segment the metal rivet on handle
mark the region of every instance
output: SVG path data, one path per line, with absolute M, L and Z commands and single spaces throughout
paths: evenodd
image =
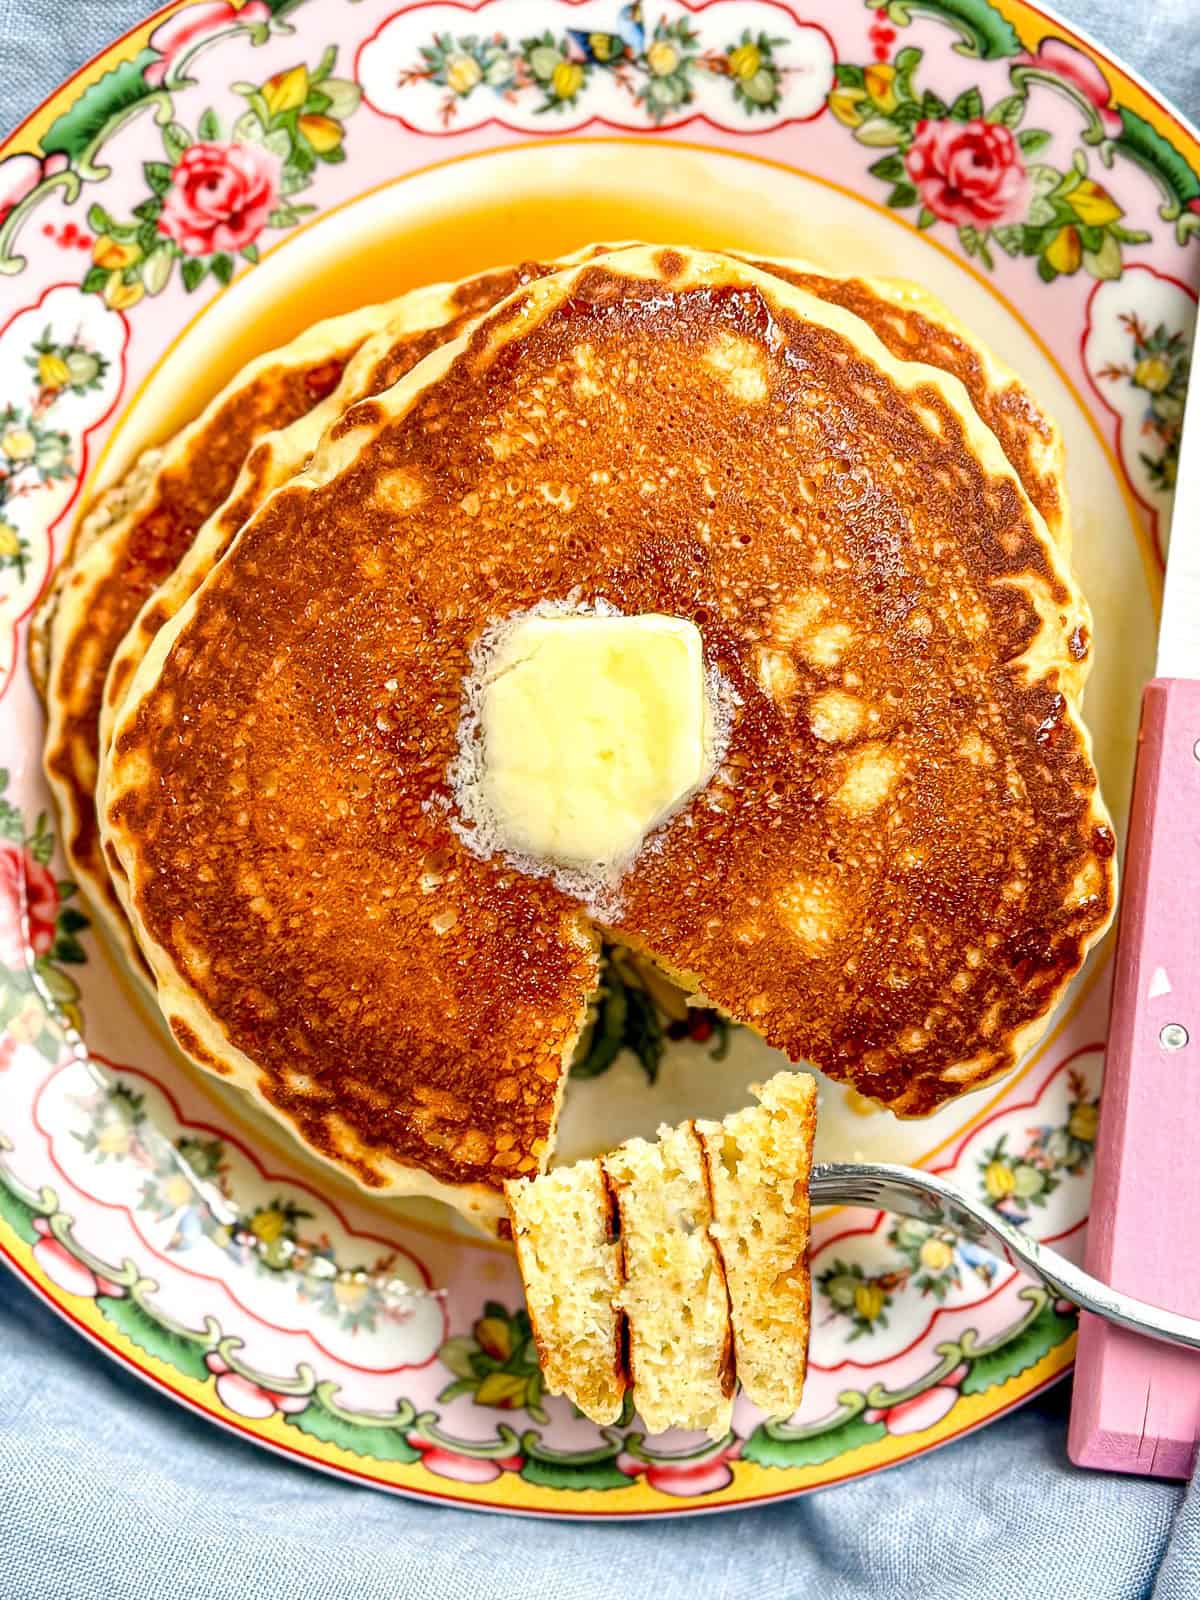
M 1161 1030 L 1159 1036 L 1159 1043 L 1162 1048 L 1169 1051 L 1177 1051 L 1184 1048 L 1189 1042 L 1189 1035 L 1187 1030 L 1183 1025 L 1176 1023 L 1167 1023 Z

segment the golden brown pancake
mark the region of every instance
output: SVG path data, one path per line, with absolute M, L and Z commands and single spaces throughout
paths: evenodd
M 42 608 L 31 646 L 31 660 L 48 709 L 44 763 L 63 821 L 64 846 L 73 872 L 137 974 L 144 973 L 98 845 L 93 797 L 106 689 L 109 705 L 117 701 L 144 646 L 119 655 L 118 648 L 134 622 L 151 635 L 169 612 L 153 604 L 152 595 L 190 549 L 201 527 L 223 546 L 268 493 L 303 465 L 326 427 L 354 399 L 389 385 L 441 339 L 524 281 L 518 268 L 456 285 L 440 285 L 316 324 L 288 345 L 254 360 L 175 440 L 141 457 L 129 477 L 104 496 L 85 520 Z
M 217 396 L 200 418 L 164 447 L 143 454 L 126 480 L 107 493 L 81 524 L 69 554 L 43 604 L 31 643 L 31 663 L 48 709 L 45 766 L 62 817 L 64 846 L 74 874 L 139 977 L 146 976 L 98 845 L 93 798 L 98 755 L 131 672 L 157 629 L 175 607 L 167 581 L 198 543 L 197 564 L 207 571 L 248 515 L 311 456 L 324 430 L 351 402 L 389 386 L 430 350 L 529 278 L 548 272 L 551 266 L 528 263 L 449 284 L 438 284 L 312 326 L 288 345 L 256 359 Z
M 317 447 L 324 432 L 350 405 L 390 387 L 432 350 L 462 332 L 468 323 L 521 285 L 554 270 L 564 263 L 525 262 L 455 282 L 414 290 L 390 305 L 381 327 L 364 342 L 346 366 L 337 388 L 318 405 L 289 425 L 261 439 L 247 457 L 227 499 L 211 515 L 174 568 L 145 603 L 112 654 L 100 712 L 101 748 L 107 747 L 113 722 L 134 671 L 160 628 L 207 576 L 244 522 L 273 491 L 302 468 Z M 585 259 L 605 248 L 597 245 L 564 260 Z
M 533 282 L 330 429 L 309 469 L 269 499 L 144 657 L 115 728 L 99 807 L 167 1017 L 188 1053 L 254 1091 L 316 1151 L 379 1190 L 431 1193 L 494 1220 L 503 1179 L 545 1166 L 563 1078 L 596 973 L 594 918 L 550 881 L 473 854 L 456 831 L 449 782 L 472 647 L 491 624 L 557 598 L 691 617 L 738 704 L 722 769 L 629 867 L 612 929 L 777 1046 L 906 1115 L 921 1114 L 1009 1068 L 1034 1038 L 1112 912 L 1113 840 L 1077 708 L 1089 656 L 1089 614 L 1044 523 L 959 382 L 930 367 L 896 360 L 858 317 L 728 257 L 637 248 Z
M 384 331 L 362 349 L 329 399 L 277 438 L 266 438 L 247 462 L 233 491 L 144 607 L 115 652 L 101 712 L 101 742 L 105 747 L 128 681 L 158 630 L 205 578 L 243 522 L 267 494 L 293 474 L 313 452 L 325 427 L 350 405 L 391 385 L 441 340 L 458 336 L 469 317 L 483 313 L 522 282 L 618 247 L 596 245 L 555 263 L 531 263 L 465 280 L 454 291 L 440 329 L 430 325 L 414 335 L 406 323 L 433 318 L 427 290 L 405 298 L 407 308 L 397 332 Z M 897 280 L 834 276 L 797 261 L 774 258 L 750 263 L 849 310 L 867 322 L 895 356 L 936 366 L 963 382 L 980 417 L 990 426 L 1057 543 L 1069 551 L 1070 536 L 1065 485 L 1065 463 L 1061 434 L 1017 376 L 966 331 L 938 301 L 916 285 Z
M 40 613 L 31 653 L 37 678 L 46 679 L 52 639 L 62 662 L 48 688 L 47 768 L 63 818 L 66 847 L 73 871 L 137 973 L 143 971 L 97 846 L 93 793 L 97 748 L 104 749 L 128 681 L 157 630 L 203 579 L 247 517 L 309 458 L 324 430 L 349 405 L 394 383 L 423 356 L 519 285 L 562 263 L 527 263 L 405 295 L 397 301 L 318 324 L 288 346 L 256 360 L 223 391 L 200 418 L 164 449 L 149 451 L 83 522 Z M 1057 536 L 1066 536 L 1061 445 L 1056 431 L 1015 377 L 955 324 L 948 311 L 915 286 L 883 280 L 840 280 L 793 261 L 759 264 L 864 316 L 895 353 L 941 366 L 962 379 Z M 106 674 L 96 742 L 97 684 Z M 565 261 L 587 258 L 610 247 L 592 246 Z M 65 592 L 63 616 L 53 620 Z

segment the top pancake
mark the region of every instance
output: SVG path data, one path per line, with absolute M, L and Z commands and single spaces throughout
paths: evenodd
M 553 263 L 532 263 L 479 275 L 454 286 L 417 291 L 398 302 L 384 328 L 362 346 L 330 397 L 292 424 L 265 438 L 248 457 L 229 497 L 219 506 L 170 574 L 161 582 L 115 650 L 100 712 L 101 746 L 107 748 L 114 719 L 132 674 L 161 626 L 205 579 L 243 522 L 272 491 L 299 470 L 314 451 L 325 428 L 350 405 L 393 384 L 435 345 L 456 336 L 470 318 L 488 309 L 521 283 L 620 247 L 596 245 Z M 944 306 L 920 287 L 902 280 L 836 276 L 796 260 L 743 258 L 763 270 L 853 312 L 869 325 L 893 355 L 938 367 L 963 383 L 980 418 L 991 428 L 1051 534 L 1065 553 L 1071 547 L 1061 433 L 1016 375 L 967 332 Z
M 370 1185 L 437 1195 L 494 1217 L 500 1180 L 545 1165 L 565 1069 L 596 973 L 593 919 L 554 885 L 470 853 L 456 833 L 448 783 L 471 648 L 489 624 L 555 598 L 691 617 L 739 702 L 723 769 L 632 864 L 613 929 L 779 1047 L 905 1114 L 918 1114 L 1008 1068 L 1035 1036 L 1112 911 L 1113 842 L 1077 709 L 1089 648 L 1087 612 L 1044 524 L 960 384 L 932 368 L 896 361 L 859 318 L 744 264 L 690 251 L 634 249 L 548 277 L 519 291 L 383 395 L 354 407 L 330 430 L 309 469 L 270 499 L 144 657 L 115 730 L 100 805 L 107 840 L 129 878 L 133 911 L 167 1016 L 188 1052 L 256 1088 L 311 1145 Z
M 144 574 L 136 563 L 138 520 L 115 521 L 73 576 L 59 633 L 61 659 L 71 662 L 73 637 L 85 637 L 95 654 L 97 676 L 108 672 L 99 714 L 99 747 L 104 750 L 130 678 L 159 629 L 205 578 L 242 524 L 272 491 L 303 467 L 326 429 L 349 405 L 394 383 L 426 354 L 523 282 L 615 248 L 597 244 L 553 264 L 531 262 L 412 292 L 389 305 L 320 325 L 290 346 L 259 360 L 214 403 L 201 421 L 169 446 L 161 482 L 182 483 L 194 472 L 209 497 L 228 476 L 228 461 L 211 477 L 204 465 L 221 441 L 228 449 L 233 436 L 219 420 L 245 390 L 265 396 L 274 374 L 310 364 L 313 352 L 377 326 L 347 363 L 336 388 L 309 411 L 254 442 L 226 499 L 219 504 L 117 643 L 131 603 L 144 594 Z M 772 259 L 753 263 L 861 316 L 894 354 L 938 366 L 963 381 L 980 416 L 990 425 L 1060 546 L 1069 543 L 1061 436 L 1017 377 L 958 325 L 944 307 L 916 285 L 888 279 L 839 278 L 798 261 Z M 68 669 L 52 702 L 48 757 L 65 820 L 73 869 L 96 903 L 111 932 L 141 972 L 119 902 L 122 884 L 110 882 L 94 841 L 93 745 L 80 736 L 80 721 L 91 726 L 96 690 L 93 681 L 84 696 Z M 288 391 L 280 385 L 279 423 L 289 417 Z M 259 403 L 257 415 L 270 419 L 270 403 Z

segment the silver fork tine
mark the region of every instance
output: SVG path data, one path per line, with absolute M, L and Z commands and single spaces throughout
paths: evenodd
M 1061 1297 L 1115 1325 L 1157 1340 L 1200 1350 L 1200 1320 L 1157 1308 L 1122 1293 L 1096 1279 L 1052 1249 L 1030 1238 L 979 1200 L 973 1199 L 937 1175 L 892 1164 L 831 1163 L 814 1166 L 809 1183 L 812 1205 L 848 1205 L 886 1211 L 950 1228 L 973 1242 L 986 1245 L 1017 1268 L 1033 1276 Z

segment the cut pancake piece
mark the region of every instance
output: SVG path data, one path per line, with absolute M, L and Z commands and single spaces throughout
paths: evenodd
M 709 1231 L 712 1216 L 701 1147 L 691 1123 L 660 1130 L 657 1144 L 632 1139 L 601 1160 L 617 1205 L 623 1277 L 617 1301 L 628 1327 L 628 1358 L 636 1408 L 652 1433 L 674 1427 L 702 1429 L 718 1439 L 729 1430 L 735 1381 L 729 1307 L 721 1255 Z
M 553 1170 L 535 1181 L 508 1184 L 507 1195 L 513 1237 L 540 1365 L 550 1393 L 566 1395 L 586 1416 L 601 1424 L 613 1423 L 621 1413 L 627 1383 L 621 1317 L 616 1301 L 621 1285 L 621 1246 L 615 1233 L 613 1207 L 603 1168 L 598 1161 L 584 1161 L 570 1167 Z
M 781 1073 L 753 1091 L 760 1103 L 715 1122 L 660 1129 L 658 1144 L 634 1139 L 605 1156 L 505 1187 L 518 1258 L 540 1361 L 549 1392 L 564 1394 L 594 1422 L 613 1422 L 629 1384 L 634 1406 L 653 1433 L 669 1427 L 703 1429 L 720 1438 L 729 1428 L 734 1381 L 768 1415 L 789 1416 L 801 1403 L 809 1331 L 808 1190 L 815 1119 L 816 1083 L 806 1074 Z
M 807 1262 L 809 1223 L 808 1181 L 816 1123 L 816 1083 L 806 1074 L 779 1073 L 761 1088 L 753 1086 L 761 1105 L 732 1114 L 720 1122 L 700 1121 L 695 1124 L 704 1154 L 713 1210 L 711 1230 L 722 1256 L 730 1300 L 737 1373 L 744 1394 L 769 1415 L 786 1415 L 795 1409 L 805 1376 L 811 1306 L 811 1280 Z

